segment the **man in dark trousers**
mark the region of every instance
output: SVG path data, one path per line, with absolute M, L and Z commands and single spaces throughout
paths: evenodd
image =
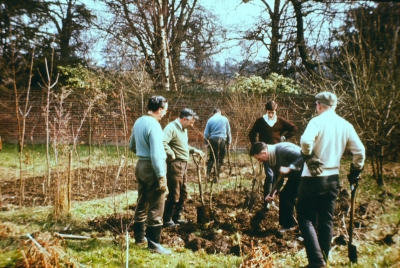
M 302 137 L 300 142 L 303 156 L 305 163 L 299 187 L 297 209 L 299 226 L 303 237 L 309 263 L 306 267 L 310 268 L 321 267 L 325 267 L 328 259 L 333 232 L 333 218 L 336 201 L 339 191 L 339 175 L 340 161 L 344 152 L 348 149 L 353 155 L 352 163 L 348 177 L 351 184 L 358 182 L 365 160 L 365 148 L 352 125 L 344 119 L 336 114 L 335 109 L 337 105 L 337 99 L 336 95 L 330 92 L 322 92 L 316 95 L 316 109 L 319 115 L 310 120 Z
M 167 182 L 169 193 L 167 198 L 163 217 L 164 227 L 171 227 L 180 224 L 186 223 L 186 221 L 180 218 L 183 212 L 184 203 L 188 196 L 187 187 L 187 174 L 188 162 L 190 159 L 190 154 L 197 154 L 204 156 L 203 152 L 189 145 L 188 140 L 188 135 L 187 128 L 192 127 L 198 117 L 194 111 L 185 107 L 180 113 L 178 118 L 174 121 L 169 123 L 164 129 L 164 146 L 167 156 Z
M 249 154 L 256 159 L 263 162 L 268 162 L 269 166 L 273 169 L 274 174 L 281 174 L 285 177 L 289 178 L 283 189 L 279 194 L 279 222 L 281 226 L 281 233 L 292 229 L 297 225 L 294 216 L 294 208 L 304 162 L 301 152 L 301 148 L 293 143 L 285 142 L 273 145 L 268 145 L 263 142 L 255 142 L 252 146 Z M 272 195 L 267 194 L 266 199 L 267 202 L 271 202 L 274 198 L 276 193 L 280 191 L 282 184 L 280 184 Z
M 133 126 L 130 144 L 130 149 L 137 155 L 138 159 L 136 166 L 135 175 L 138 182 L 138 198 L 137 205 L 134 216 L 134 225 L 133 225 L 135 241 L 136 244 L 144 244 L 147 239 L 149 249 L 156 252 L 164 254 L 171 254 L 170 250 L 166 249 L 160 245 L 161 234 L 163 222 L 163 217 L 165 197 L 168 192 L 166 180 L 166 155 L 163 144 L 163 132 L 159 122 L 166 113 L 168 109 L 168 102 L 163 96 L 153 96 L 148 101 L 148 113 L 137 119 Z M 146 220 L 147 222 L 147 228 L 145 232 Z
M 207 164 L 207 178 L 210 178 L 210 174 L 213 166 L 216 161 L 216 177 L 218 177 L 222 165 L 226 154 L 226 150 L 229 150 L 230 145 L 231 141 L 231 130 L 229 122 L 226 117 L 221 115 L 221 110 L 217 108 L 213 110 L 213 115 L 207 122 L 204 134 L 205 142 L 206 146 L 210 147 L 209 154 L 209 158 Z
M 277 104 L 273 101 L 268 101 L 265 105 L 266 114 L 262 117 L 257 119 L 249 133 L 248 137 L 252 145 L 257 141 L 257 135 L 258 137 L 258 141 L 263 142 L 267 144 L 276 144 L 282 141 L 284 141 L 292 137 L 297 131 L 297 126 L 285 119 L 281 117 L 277 116 L 276 112 L 277 108 Z M 274 182 L 279 174 L 274 174 L 267 161 L 263 162 L 265 171 L 264 194 L 264 199 L 269 193 L 271 189 Z M 268 202 L 264 202 L 264 209 L 267 209 Z

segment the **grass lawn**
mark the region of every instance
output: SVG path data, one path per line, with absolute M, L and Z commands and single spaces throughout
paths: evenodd
M 126 267 L 126 247 L 125 232 L 117 236 L 108 231 L 100 232 L 90 230 L 89 221 L 104 216 L 116 214 L 131 215 L 132 211 L 127 208 L 136 202 L 137 191 L 129 191 L 113 197 L 73 202 L 70 217 L 54 219 L 52 206 L 16 207 L 0 212 L 0 267 L 24 267 L 24 254 L 29 258 L 36 257 L 36 267 L 94 267 Z M 353 243 L 358 249 L 358 264 L 350 264 L 347 255 L 347 245 L 333 245 L 328 267 L 400 267 L 400 180 L 397 175 L 399 168 L 397 163 L 387 163 L 385 167 L 387 172 L 385 188 L 378 188 L 371 177 L 370 169 L 366 166 L 357 194 L 357 205 L 368 204 L 368 212 L 358 218 L 367 225 L 360 229 L 356 229 Z M 170 247 L 174 254 L 167 256 L 151 253 L 144 247 L 135 246 L 133 239 L 129 239 L 128 267 L 238 267 L 247 260 L 248 255 L 238 256 L 227 254 L 208 254 L 203 249 L 196 252 L 182 247 Z M 79 146 L 78 152 L 74 153 L 75 165 L 83 168 L 107 165 L 117 165 L 121 156 L 124 152 L 124 148 L 112 146 L 93 147 L 89 157 L 88 146 Z M 44 145 L 26 146 L 23 156 L 22 175 L 28 177 L 46 174 L 47 169 Z M 274 267 L 299 267 L 307 264 L 305 249 L 300 249 L 287 252 L 272 252 L 264 258 Z M 19 155 L 14 145 L 4 144 L 0 157 L 1 161 L 0 174 L 2 180 L 8 180 L 19 174 Z M 58 240 L 53 237 L 54 232 L 69 233 L 92 237 L 86 240 Z M 44 257 L 46 253 L 41 253 L 39 248 L 30 242 L 26 234 L 31 234 L 53 257 Z M 343 159 L 341 180 L 343 187 L 349 187 L 345 177 L 349 166 L 349 159 Z M 69 146 L 59 152 L 58 164 L 66 168 Z M 235 185 L 232 180 L 221 180 L 220 190 L 231 190 Z M 335 226 L 335 233 L 347 236 L 347 228 L 341 224 Z M 232 156 L 233 161 L 248 162 L 248 156 Z M 244 180 L 243 188 L 250 188 L 251 180 Z M 51 167 L 55 168 L 54 151 L 51 156 Z M 128 160 L 132 165 L 135 161 L 132 155 L 128 155 Z M 241 168 L 243 173 L 252 171 L 250 167 Z M 254 253 L 262 253 L 262 247 L 254 249 Z M 237 237 L 242 237 L 242 230 L 236 230 Z M 192 182 L 190 192 L 194 191 L 196 184 Z

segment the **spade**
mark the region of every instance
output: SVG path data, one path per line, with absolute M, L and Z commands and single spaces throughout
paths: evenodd
M 348 256 L 349 258 L 352 263 L 357 263 L 357 248 L 356 246 L 352 244 L 353 237 L 354 219 L 355 199 L 356 194 L 356 190 L 358 186 L 358 182 L 354 184 L 351 184 L 351 203 L 350 214 L 349 233 Z

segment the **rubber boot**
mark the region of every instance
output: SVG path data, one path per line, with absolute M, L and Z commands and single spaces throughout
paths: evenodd
M 170 202 L 166 202 L 165 205 L 163 217 L 163 227 L 165 228 L 169 227 L 173 227 L 176 225 L 172 219 L 173 211 L 174 211 L 175 203 Z
M 134 222 L 133 227 L 135 242 L 136 245 L 142 245 L 146 243 L 147 241 L 147 240 L 145 236 L 145 222 Z
M 300 268 L 325 268 L 327 267 L 325 262 L 323 261 L 319 264 L 308 264 L 307 266 L 303 266 Z
M 175 224 L 185 224 L 188 222 L 185 220 L 181 219 L 181 214 L 182 216 L 184 206 L 184 202 L 178 202 L 175 207 L 175 211 L 173 215 L 172 219 Z
M 146 233 L 148 244 L 148 248 L 150 251 L 162 254 L 170 254 L 173 252 L 172 251 L 163 247 L 160 243 L 161 236 L 162 226 L 153 226 L 149 227 L 148 225 Z

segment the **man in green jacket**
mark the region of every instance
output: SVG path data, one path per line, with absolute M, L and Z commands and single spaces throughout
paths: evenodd
M 187 198 L 187 172 L 188 162 L 190 158 L 190 152 L 204 156 L 203 152 L 193 147 L 189 146 L 187 128 L 192 127 L 196 119 L 198 118 L 195 112 L 191 109 L 185 108 L 180 113 L 179 118 L 167 125 L 164 129 L 164 146 L 167 157 L 167 184 L 169 192 L 165 205 L 165 208 L 163 217 L 164 227 L 171 227 L 180 224 L 187 223 L 181 217 L 183 211 L 184 203 Z

